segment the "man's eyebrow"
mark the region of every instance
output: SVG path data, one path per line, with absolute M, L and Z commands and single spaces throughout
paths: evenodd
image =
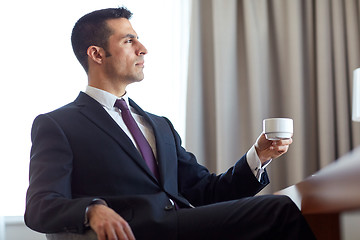
M 134 35 L 135 34 L 127 34 L 122 38 L 134 38 L 139 39 L 139 37 Z

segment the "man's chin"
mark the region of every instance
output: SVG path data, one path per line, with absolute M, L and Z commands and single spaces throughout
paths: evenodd
M 132 78 L 129 82 L 129 84 L 134 83 L 139 83 L 140 82 L 145 78 L 143 77 L 139 78 Z
M 143 76 L 138 78 L 134 81 L 136 82 L 140 82 L 144 79 L 144 75 L 141 75 Z

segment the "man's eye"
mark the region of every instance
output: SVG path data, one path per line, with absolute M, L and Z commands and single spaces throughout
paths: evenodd
M 132 43 L 133 41 L 134 40 L 130 39 L 125 42 L 127 43 Z

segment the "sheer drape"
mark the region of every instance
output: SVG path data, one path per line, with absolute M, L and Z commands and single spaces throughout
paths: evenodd
M 360 67 L 360 26 L 359 11 L 360 1 L 350 0 L 326 0 L 322 1 L 308 0 L 241 0 L 193 0 L 192 9 L 187 106 L 187 123 L 186 140 L 187 148 L 198 156 L 199 161 L 208 166 L 211 171 L 223 172 L 248 150 L 262 131 L 262 120 L 271 117 L 289 117 L 294 119 L 294 142 L 286 155 L 272 162 L 268 169 L 272 182 L 267 191 L 272 192 L 299 181 L 335 160 L 360 144 L 360 124 L 351 122 L 352 72 L 355 68 Z

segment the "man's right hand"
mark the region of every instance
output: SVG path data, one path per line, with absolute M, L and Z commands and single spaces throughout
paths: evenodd
M 96 233 L 99 240 L 136 240 L 129 225 L 122 217 L 113 210 L 107 206 L 100 204 L 94 204 L 89 207 L 87 214 L 89 221 L 90 226 Z

